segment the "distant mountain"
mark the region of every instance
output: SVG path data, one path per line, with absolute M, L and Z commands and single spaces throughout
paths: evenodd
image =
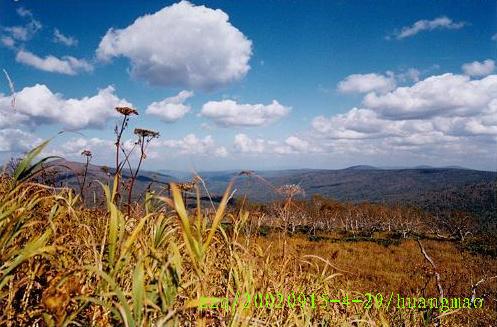
M 381 169 L 367 166 L 357 166 L 339 170 L 313 170 L 309 169 L 277 171 L 255 171 L 255 177 L 239 177 L 235 185 L 238 195 L 246 193 L 252 199 L 258 201 L 266 201 L 278 198 L 278 194 L 274 192 L 270 185 L 277 187 L 284 184 L 299 184 L 304 190 L 307 197 L 317 194 L 345 201 L 379 201 L 384 202 L 401 201 L 417 199 L 421 194 L 446 190 L 474 184 L 495 182 L 497 178 L 497 173 L 493 172 L 454 168 Z M 218 172 L 214 174 L 201 173 L 209 187 L 217 192 L 221 192 L 228 181 L 237 174 L 230 172 L 226 173 Z
M 496 172 L 480 171 L 457 167 L 449 168 L 435 168 L 428 166 L 421 166 L 417 168 L 397 169 L 385 169 L 369 166 L 361 165 L 337 170 L 315 169 L 302 169 L 255 171 L 247 175 L 238 176 L 240 172 L 233 170 L 228 171 L 198 172 L 205 182 L 210 194 L 218 197 L 223 194 L 230 180 L 237 178 L 234 185 L 235 197 L 247 196 L 251 201 L 266 202 L 283 198 L 274 190 L 279 186 L 286 184 L 299 184 L 305 192 L 300 198 L 308 198 L 316 194 L 342 201 L 361 202 L 409 203 L 428 209 L 453 207 L 472 212 L 483 212 L 495 207 Z M 191 180 L 192 173 L 164 170 L 159 172 L 141 171 L 137 179 L 133 198 L 139 198 L 146 189 L 163 190 L 167 182 Z M 75 174 L 82 174 L 84 164 L 60 160 L 51 163 L 52 169 L 57 170 L 56 183 L 78 188 L 78 183 Z M 90 165 L 87 180 L 92 181 L 98 180 L 104 183 L 110 183 L 113 170 L 109 169 L 109 176 L 101 166 Z M 88 195 L 101 194 L 101 187 L 94 181 L 87 191 Z M 124 181 L 130 176 L 126 168 L 123 172 Z
M 412 168 L 415 169 L 431 169 L 435 168 L 435 167 L 428 165 L 419 165 Z M 409 169 L 407 168 L 402 168 L 405 169 Z M 449 168 L 451 167 L 447 167 L 445 168 Z
M 299 184 L 306 193 L 299 198 L 310 198 L 316 194 L 341 201 L 358 202 L 367 202 L 398 203 L 412 205 L 437 214 L 447 214 L 454 210 L 458 210 L 470 213 L 479 218 L 481 224 L 489 224 L 494 227 L 497 222 L 497 198 L 496 194 L 497 186 L 497 172 L 480 171 L 463 168 L 436 168 L 430 167 L 402 169 L 380 169 L 375 167 L 357 166 L 339 170 L 314 170 L 256 171 L 254 176 L 239 176 L 234 186 L 238 197 L 245 195 L 254 202 L 266 202 L 283 198 L 275 191 L 276 187 L 286 184 Z M 208 174 L 203 174 L 206 183 L 211 191 L 218 194 L 222 193 L 227 183 L 237 174 L 217 172 L 214 179 Z
M 82 180 L 84 169 L 83 163 L 69 161 L 62 159 L 50 162 L 47 166 L 48 180 L 57 186 L 68 186 L 75 189 L 79 194 L 79 184 Z M 88 170 L 86 179 L 87 183 L 85 195 L 87 199 L 101 198 L 103 194 L 101 186 L 96 181 L 110 185 L 113 179 L 114 169 L 90 164 Z M 179 181 L 175 177 L 167 174 L 147 171 L 140 171 L 137 177 L 132 198 L 136 199 L 142 196 L 147 189 L 156 190 L 164 189 L 165 184 L 172 181 Z M 128 169 L 124 169 L 122 174 L 124 182 L 130 177 L 130 173 Z M 54 177 L 50 177 L 53 172 Z
M 376 167 L 367 165 L 355 165 L 357 166 L 352 166 L 345 169 L 347 170 L 372 170 L 381 169 Z

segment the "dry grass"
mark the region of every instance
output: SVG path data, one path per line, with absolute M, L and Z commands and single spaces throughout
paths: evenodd
M 103 186 L 107 208 L 91 209 L 82 207 L 80 199 L 67 189 L 57 190 L 28 182 L 16 183 L 10 177 L 2 176 L 0 191 L 0 309 L 0 325 L 11 326 L 115 326 L 149 326 L 228 325 L 307 326 L 368 325 L 417 326 L 427 323 L 440 313 L 423 310 L 364 309 L 361 304 L 352 304 L 348 307 L 335 304 L 323 309 L 297 305 L 294 309 L 257 308 L 253 305 L 243 308 L 243 301 L 227 310 L 199 308 L 201 296 L 212 297 L 212 303 L 224 297 L 233 298 L 243 293 L 291 292 L 342 297 L 346 294 L 358 296 L 365 292 L 400 293 L 405 296 L 437 296 L 432 272 L 413 240 L 402 241 L 397 245 L 384 246 L 371 242 L 352 242 L 310 241 L 307 236 L 273 233 L 265 237 L 246 234 L 247 227 L 254 217 L 242 210 L 236 212 L 226 207 L 229 188 L 216 211 L 208 213 L 199 206 L 191 211 L 185 209 L 180 189 L 172 186 L 173 198 L 147 196 L 144 206 L 135 203 L 130 216 L 125 215 L 113 201 L 116 191 Z M 443 284 L 448 296 L 470 296 L 471 285 L 486 275 L 497 274 L 497 260 L 463 252 L 451 242 L 425 241 L 426 249 L 442 269 Z M 445 326 L 487 325 L 497 320 L 495 304 L 497 286 L 495 280 L 485 284 L 478 294 L 486 300 L 484 309 L 464 309 L 442 316 L 438 322 Z M 229 230 L 224 228 L 220 221 L 231 222 Z

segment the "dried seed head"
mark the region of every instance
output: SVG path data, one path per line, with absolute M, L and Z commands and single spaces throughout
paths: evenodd
M 125 116 L 129 116 L 135 114 L 133 115 L 138 115 L 138 114 L 137 110 L 129 107 L 116 107 L 115 110 Z
M 194 177 L 193 177 L 191 182 L 195 184 L 201 183 L 202 182 L 202 178 L 198 175 L 194 175 Z
M 180 190 L 183 191 L 188 191 L 193 190 L 195 186 L 198 182 L 198 181 L 200 181 L 195 178 L 193 178 L 191 182 L 178 183 L 177 185 Z
M 139 128 L 135 128 L 133 133 L 139 136 L 146 137 L 153 137 L 151 138 L 158 137 L 160 133 L 152 130 L 143 129 Z
M 89 150 L 83 150 L 81 153 L 82 156 L 90 157 L 92 156 L 92 152 Z
M 281 194 L 287 197 L 292 197 L 298 194 L 303 194 L 304 192 L 300 185 L 294 184 L 286 184 L 277 188 L 276 191 Z

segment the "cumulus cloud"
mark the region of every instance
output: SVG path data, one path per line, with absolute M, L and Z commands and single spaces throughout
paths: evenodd
M 321 152 L 322 150 L 320 146 L 309 141 L 293 135 L 286 138 L 284 142 L 274 141 L 268 141 L 268 147 L 269 152 L 281 155 L 297 154 L 312 153 Z
M 93 66 L 85 60 L 76 58 L 71 56 L 65 56 L 60 58 L 50 55 L 43 58 L 36 55 L 28 51 L 20 50 L 16 56 L 16 61 L 33 67 L 43 71 L 59 73 L 69 75 L 75 75 L 80 72 L 84 71 L 88 72 L 93 70 Z
M 207 155 L 211 154 L 217 156 L 227 156 L 227 150 L 223 147 L 218 147 L 215 142 L 212 136 L 208 135 L 203 138 L 199 138 L 194 134 L 189 134 L 181 139 L 167 139 L 160 142 L 156 142 L 153 145 L 154 148 L 164 147 L 177 150 L 177 153 L 184 155 Z
M 417 155 L 427 159 L 437 158 L 437 160 L 457 157 L 465 146 L 469 152 L 476 144 L 486 144 L 495 136 L 480 138 L 481 134 L 477 135 L 470 131 L 472 119 L 439 117 L 429 119 L 407 120 L 390 120 L 377 115 L 373 110 L 360 108 L 342 115 L 350 121 L 345 125 L 341 125 L 337 117 L 317 117 L 313 122 L 313 129 L 321 145 L 330 153 L 349 155 L 353 155 L 363 158 L 368 155 L 372 158 L 380 158 L 386 156 L 390 156 L 394 153 L 404 152 L 411 156 Z M 373 120 L 359 119 L 354 120 L 352 117 L 357 115 L 360 110 L 364 116 L 369 116 Z M 476 124 L 477 128 L 481 128 L 481 124 Z
M 60 94 L 52 92 L 46 85 L 41 84 L 37 84 L 31 87 L 26 87 L 16 94 L 16 101 L 15 112 L 11 107 L 11 100 L 10 96 L 0 95 L 0 126 L 14 126 L 17 124 L 23 124 L 31 127 L 35 127 L 41 124 L 48 124 L 59 123 L 65 128 L 71 130 L 76 130 L 84 128 L 102 128 L 107 123 L 108 119 L 117 115 L 113 107 L 120 105 L 132 105 L 124 99 L 118 98 L 115 94 L 115 89 L 111 86 L 99 90 L 97 94 L 91 97 L 75 98 L 65 98 Z
M 231 126 L 263 126 L 274 122 L 286 116 L 290 112 L 291 108 L 280 104 L 275 100 L 270 104 L 266 105 L 260 104 L 240 104 L 232 100 L 223 100 L 221 101 L 210 101 L 204 104 L 201 110 L 201 116 L 211 119 L 217 124 L 224 127 Z
M 266 141 L 260 138 L 253 140 L 247 134 L 240 133 L 235 136 L 234 143 L 234 148 L 238 151 L 244 153 L 263 153 L 266 148 Z
M 150 161 L 157 160 L 161 162 L 166 158 L 186 156 L 202 156 L 227 157 L 229 153 L 226 147 L 216 144 L 212 136 L 199 137 L 194 134 L 188 134 L 183 137 L 178 139 L 154 139 L 148 146 L 146 151 L 147 157 Z M 112 156 L 115 150 L 115 140 L 107 139 L 103 139 L 96 137 L 89 138 L 87 137 L 77 137 L 65 142 L 58 148 L 56 153 L 77 160 L 81 157 L 81 152 L 86 149 L 92 151 L 95 159 L 104 163 L 112 160 Z M 139 158 L 140 154 L 135 144 L 136 139 L 128 139 L 123 142 L 123 147 L 127 152 L 134 149 L 130 156 L 130 159 L 134 165 Z
M 444 160 L 448 158 L 457 159 L 463 154 L 476 151 L 480 157 L 490 155 L 497 137 L 497 75 L 491 75 L 479 80 L 473 80 L 464 75 L 443 74 L 429 77 L 410 86 L 399 87 L 386 94 L 369 93 L 363 98 L 362 108 L 354 108 L 346 112 L 328 117 L 322 116 L 315 117 L 311 124 L 314 138 L 330 153 L 382 156 L 389 155 L 394 151 L 404 151 L 410 155 L 417 154 L 418 158 Z
M 290 146 L 290 147 L 299 152 L 305 152 L 309 150 L 310 149 L 310 145 L 308 141 L 302 139 L 296 136 L 289 136 L 285 141 L 286 145 Z
M 418 82 L 423 72 L 415 68 L 410 68 L 406 70 L 397 74 L 395 74 L 395 78 L 400 82 L 409 82 L 413 81 L 414 82 Z
M 99 151 L 101 152 L 105 151 L 107 152 L 115 147 L 114 142 L 110 140 L 101 139 L 96 137 L 90 138 L 86 138 L 81 137 L 77 138 L 74 138 L 62 144 L 61 148 L 66 154 L 79 156 L 83 150 L 89 150 L 93 152 Z
M 185 105 L 184 102 L 188 99 L 193 96 L 193 92 L 184 90 L 175 96 L 167 98 L 159 102 L 154 102 L 149 105 L 146 110 L 146 114 L 154 115 L 160 118 L 162 122 L 170 123 L 174 122 L 182 118 L 189 112 L 191 108 L 189 105 Z
M 71 36 L 67 36 L 62 33 L 56 28 L 54 29 L 53 38 L 53 42 L 62 44 L 68 46 L 75 46 L 78 44 L 78 40 L 75 38 Z
M 472 80 L 467 76 L 448 73 L 444 74 L 432 76 L 420 81 L 409 87 L 400 87 L 386 94 L 382 95 L 371 93 L 366 95 L 363 101 L 363 105 L 368 108 L 374 109 L 384 116 L 394 119 L 412 119 L 432 117 L 438 115 L 455 115 L 466 116 L 474 114 L 487 106 L 497 95 L 497 75 L 491 75 L 479 80 Z
M 98 57 L 102 60 L 109 60 L 115 57 L 126 57 L 131 61 L 131 75 L 154 85 L 188 87 L 211 90 L 226 85 L 245 76 L 250 67 L 248 63 L 252 53 L 252 43 L 241 32 L 230 23 L 228 15 L 220 9 L 215 10 L 202 6 L 196 6 L 186 1 L 162 8 L 159 12 L 140 17 L 127 27 L 123 29 L 110 29 L 103 37 L 96 52 Z
M 329 118 L 322 116 L 315 117 L 311 124 L 314 130 L 324 135 L 329 138 L 336 139 L 356 139 L 377 138 L 398 133 L 400 129 L 397 123 L 388 122 L 381 118 L 373 111 L 369 109 L 354 108 L 343 114 L 335 115 Z
M 492 73 L 495 69 L 495 63 L 492 59 L 488 59 L 481 62 L 475 61 L 470 63 L 466 63 L 462 65 L 462 69 L 465 74 L 469 76 L 479 77 L 486 76 Z
M 449 18 L 445 16 L 441 16 L 432 20 L 425 20 L 427 19 L 417 21 L 412 25 L 403 27 L 399 32 L 395 33 L 396 39 L 402 39 L 413 36 L 423 31 L 429 31 L 439 29 L 459 29 L 463 28 L 466 24 L 465 22 L 456 22 Z
M 235 136 L 233 144 L 235 151 L 246 154 L 274 154 L 283 155 L 316 152 L 321 151 L 320 147 L 296 136 L 290 136 L 283 142 L 272 140 L 266 140 L 262 138 L 252 138 L 243 133 L 240 133 Z
M 30 133 L 21 130 L 16 128 L 9 128 L 5 129 L 0 129 L 0 152 L 16 152 L 18 153 L 25 152 L 33 148 L 33 146 L 39 144 L 42 140 Z
M 366 93 L 374 91 L 380 92 L 382 93 L 390 91 L 394 89 L 396 85 L 395 78 L 391 73 L 387 76 L 373 73 L 368 74 L 354 74 L 350 75 L 340 82 L 338 84 L 338 90 L 343 93 Z

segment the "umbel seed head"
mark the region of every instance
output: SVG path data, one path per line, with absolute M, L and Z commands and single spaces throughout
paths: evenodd
M 143 129 L 139 128 L 135 128 L 133 133 L 139 136 L 146 137 L 158 137 L 160 133 L 152 130 Z
M 288 197 L 292 197 L 298 194 L 304 194 L 304 190 L 302 189 L 300 185 L 294 184 L 286 184 L 277 188 L 276 191 L 281 194 Z
M 138 114 L 137 110 L 130 107 L 125 107 L 126 106 L 122 107 L 116 107 L 115 110 L 125 116 L 135 115 L 139 115 Z
M 83 150 L 81 153 L 82 156 L 90 157 L 92 156 L 92 152 L 89 150 Z

